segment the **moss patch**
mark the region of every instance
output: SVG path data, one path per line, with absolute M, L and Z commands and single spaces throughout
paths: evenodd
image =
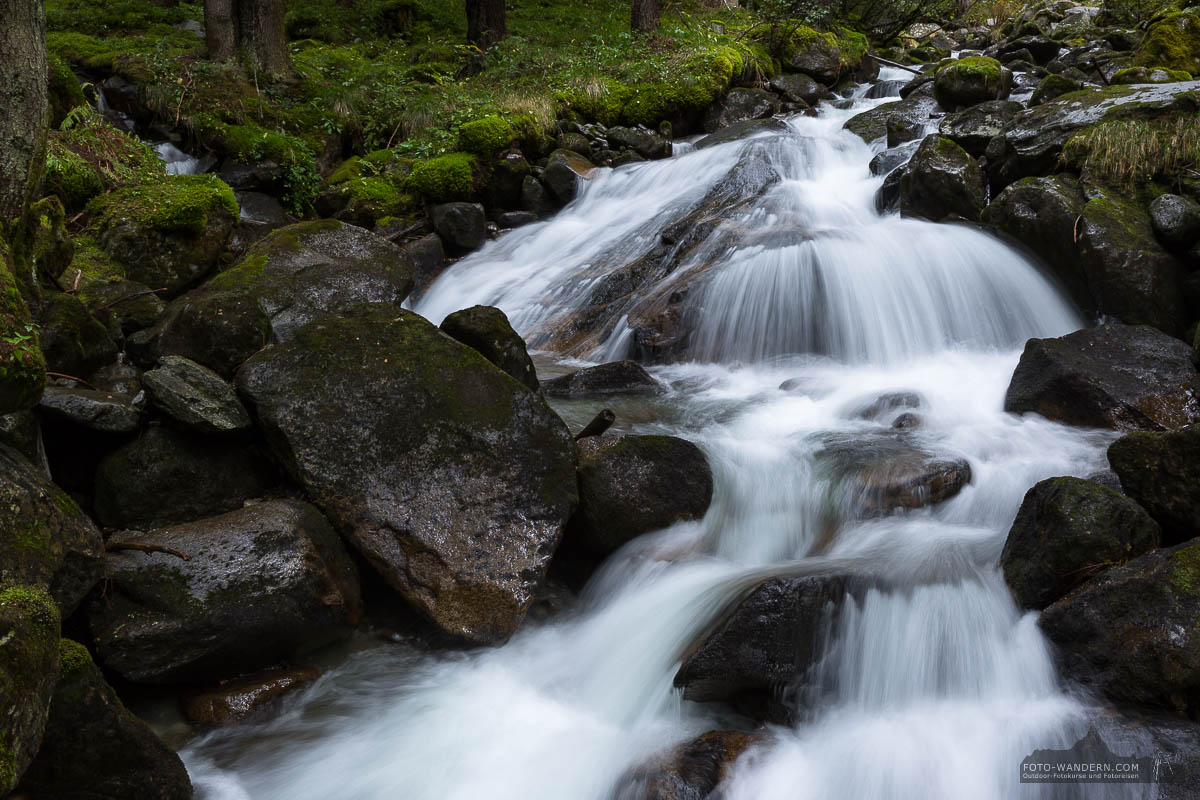
M 1170 14 L 1151 27 L 1144 37 L 1134 57 L 1135 66 L 1158 67 L 1196 74 L 1200 73 L 1200 19 L 1189 13 Z
M 139 228 L 167 233 L 199 235 L 205 231 L 210 211 L 222 209 L 236 220 L 239 215 L 238 204 L 231 188 L 215 176 L 205 175 L 180 175 L 169 177 L 160 183 L 132 187 L 115 192 L 100 200 L 93 208 L 102 224 L 110 224 L 121 218 L 132 219 Z
M 473 155 L 460 152 L 418 162 L 405 182 L 404 188 L 428 202 L 437 203 L 469 199 L 474 190 L 477 161 Z
M 460 150 L 486 157 L 510 145 L 517 136 L 513 128 L 504 118 L 493 115 L 463 124 L 459 129 L 458 142 Z

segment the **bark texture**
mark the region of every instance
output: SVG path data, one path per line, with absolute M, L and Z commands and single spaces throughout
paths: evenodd
M 0 226 L 22 216 L 36 189 L 43 170 L 48 120 L 47 75 L 48 70 L 45 40 L 45 18 L 42 0 L 4 0 L 0 14 Z
M 658 28 L 661 9 L 661 0 L 632 0 L 632 31 L 639 33 L 649 33 Z
M 486 49 L 507 36 L 507 31 L 504 0 L 467 0 L 466 5 L 468 21 L 468 41 L 481 49 Z
M 233 0 L 205 0 L 205 11 L 206 42 L 210 59 L 216 61 L 224 61 L 235 57 L 237 49 L 237 36 Z
M 284 25 L 284 13 L 283 0 L 205 0 L 206 38 L 210 59 L 220 61 L 240 56 L 251 71 L 268 75 L 279 75 L 289 73 L 291 68 Z

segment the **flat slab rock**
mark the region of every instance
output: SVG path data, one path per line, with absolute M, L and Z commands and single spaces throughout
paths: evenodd
M 619 394 L 655 394 L 663 391 L 663 386 L 640 365 L 632 360 L 623 360 L 586 368 L 573 373 L 544 381 L 540 384 L 544 393 L 548 397 L 563 398 L 592 397 Z
M 181 356 L 168 355 L 161 358 L 159 367 L 143 374 L 142 382 L 152 401 L 167 414 L 182 424 L 201 433 L 228 433 L 247 430 L 252 427 L 252 421 L 229 383 L 212 370 Z
M 76 424 L 89 429 L 107 433 L 125 434 L 136 432 L 141 424 L 142 413 L 129 402 L 128 398 L 101 391 L 56 387 L 47 387 L 38 406 L 49 416 Z

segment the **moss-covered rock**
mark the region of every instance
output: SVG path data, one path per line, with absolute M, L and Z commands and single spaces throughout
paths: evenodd
M 1045 76 L 1035 89 L 1030 101 L 1030 106 L 1037 106 L 1068 93 L 1080 90 L 1082 86 L 1079 82 L 1061 74 L 1052 73 Z
M 38 333 L 13 272 L 14 267 L 9 247 L 4 239 L 0 236 L 0 415 L 31 408 L 37 404 L 45 384 L 45 360 L 39 345 Z
M 537 395 L 472 349 L 450 338 L 418 315 L 388 307 L 351 318 L 318 320 L 298 330 L 292 341 L 266 349 L 250 359 L 237 375 L 237 389 L 259 420 L 278 459 L 391 586 L 450 635 L 480 643 L 503 641 L 515 631 L 533 600 L 576 499 L 573 443 L 565 426 Z
M 1164 433 L 1136 433 L 1120 438 L 1109 447 L 1108 458 L 1126 493 L 1144 507 L 1163 527 L 1164 540 L 1171 545 L 1200 536 L 1200 452 L 1200 425 L 1192 425 Z
M 116 360 L 118 349 L 106 329 L 88 310 L 77 296 L 63 292 L 55 292 L 47 295 L 45 302 L 38 315 L 40 342 L 47 368 L 53 371 L 86 379 L 96 370 Z
M 934 82 L 934 94 L 939 104 L 949 111 L 987 101 L 1007 98 L 1012 86 L 1012 73 L 993 58 L 978 56 L 953 61 L 937 70 Z
M 1110 82 L 1115 85 L 1182 82 L 1192 80 L 1192 75 L 1186 71 L 1169 69 L 1158 67 L 1132 67 L 1119 70 L 1111 76 Z
M 164 356 L 175 355 L 186 357 L 211 369 L 226 377 L 231 377 L 235 369 L 250 356 L 271 342 L 273 336 L 271 317 L 255 295 L 241 291 L 201 287 L 174 300 L 165 310 L 156 324 L 131 336 L 127 343 L 129 353 L 139 363 L 150 369 Z
M 148 800 L 191 800 L 192 786 L 181 759 L 157 737 L 147 724 L 129 712 L 109 685 L 84 646 L 67 638 L 58 642 L 59 667 L 42 745 L 18 786 L 18 794 L 34 797 L 74 797 L 105 798 L 138 797 Z
M 99 170 L 80 155 L 65 149 L 56 153 L 52 145 L 48 158 L 44 176 L 46 190 L 58 196 L 67 208 L 73 211 L 82 210 L 90 200 L 100 194 L 104 189 L 103 179 Z
M 975 160 L 952 140 L 935 133 L 925 138 L 911 160 L 900 182 L 900 206 L 902 214 L 938 221 L 951 214 L 956 214 L 973 221 L 978 219 L 986 203 L 986 181 L 983 171 Z
M 404 183 L 404 189 L 430 203 L 440 203 L 470 199 L 475 190 L 477 163 L 475 156 L 461 151 L 418 162 Z
M 473 307 L 454 312 L 447 316 L 439 326 L 442 331 L 456 340 L 474 349 L 499 368 L 540 395 L 541 390 L 532 359 L 528 355 L 525 343 L 512 327 L 503 311 L 497 308 L 477 305 Z
M 833 31 L 819 32 L 808 26 L 799 26 L 794 29 L 786 42 L 782 44 L 781 60 L 794 70 L 809 75 L 827 86 L 832 86 L 842 78 L 847 77 L 861 66 L 870 46 L 865 36 L 841 27 Z
M 0 529 L 5 533 L 0 539 L 0 585 L 19 583 L 46 587 L 65 615 L 70 613 L 103 574 L 101 535 L 95 526 L 70 497 L 16 451 L 0 444 Z
M 92 230 L 103 248 L 115 261 L 125 266 L 126 277 L 155 288 L 165 288 L 167 296 L 174 296 L 199 283 L 217 267 L 219 258 L 239 217 L 238 205 L 231 189 L 223 182 L 212 176 L 177 175 L 157 183 L 128 187 L 98 198 L 89 207 L 93 214 Z
M 484 157 L 488 157 L 509 146 L 516 137 L 516 133 L 511 125 L 504 118 L 494 115 L 462 124 L 459 129 L 458 136 L 459 150 Z
M 84 105 L 87 102 L 78 79 L 64 60 L 54 54 L 50 54 L 48 59 L 50 124 L 54 128 L 58 128 L 71 110 Z
M 1018 603 L 1025 608 L 1042 609 L 1094 575 L 1115 564 L 1122 563 L 1160 545 L 1159 525 L 1134 501 L 1103 485 L 1071 476 L 1042 480 L 1028 491 L 1006 540 L 1000 563 L 1006 580 Z
M 51 598 L 40 588 L 17 585 L 0 589 L 0 641 L 5 642 L 0 648 L 0 706 L 5 710 L 0 716 L 0 793 L 7 795 L 16 785 L 34 758 L 43 738 L 59 664 L 58 649 L 61 616 Z
M 1135 66 L 1160 68 L 1185 72 L 1192 75 L 1200 74 L 1200 19 L 1194 13 L 1179 13 L 1168 15 L 1150 27 L 1134 55 Z

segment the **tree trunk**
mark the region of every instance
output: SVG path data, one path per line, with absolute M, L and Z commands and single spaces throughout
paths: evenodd
M 249 67 L 256 72 L 274 76 L 290 73 L 291 69 L 285 29 L 283 0 L 237 0 L 239 40 Z
M 468 20 L 468 41 L 484 51 L 507 36 L 504 0 L 465 0 Z
M 237 55 L 237 34 L 234 13 L 233 0 L 205 0 L 204 9 L 205 14 L 206 42 L 210 61 L 228 61 Z
M 649 33 L 654 31 L 659 25 L 661 6 L 661 0 L 632 0 L 632 31 L 639 33 Z
M 48 67 L 45 38 L 46 28 L 42 0 L 5 0 L 0 18 L 0 228 L 23 215 L 38 186 L 44 165 L 48 119 Z

